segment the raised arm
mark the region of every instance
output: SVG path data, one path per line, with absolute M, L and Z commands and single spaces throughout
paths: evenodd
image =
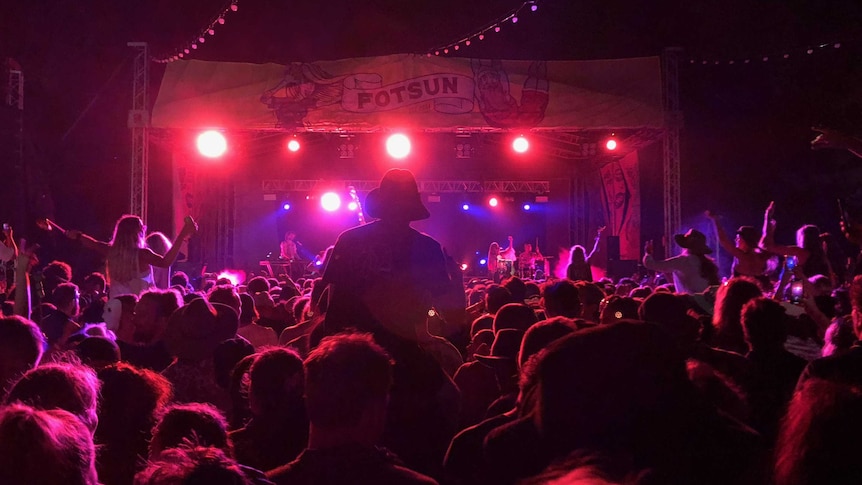
M 14 313 L 25 318 L 30 319 L 32 308 L 29 272 L 35 258 L 32 252 L 25 250 L 16 255 L 15 278 L 15 288 Z M 24 239 L 21 240 L 21 247 L 26 249 L 26 243 Z
M 152 266 L 164 268 L 170 267 L 175 261 L 179 254 L 181 247 L 181 243 L 196 232 L 198 227 L 194 220 L 189 215 L 184 220 L 183 227 L 172 243 L 171 247 L 163 257 L 146 248 L 142 248 L 140 254 L 141 261 Z
M 811 129 L 820 133 L 811 143 L 811 149 L 841 149 L 846 150 L 858 157 L 862 159 L 862 139 L 845 133 L 828 128 L 820 127 L 813 127 Z
M 777 223 L 773 217 L 774 209 L 774 201 L 769 204 L 764 215 L 764 222 L 761 243 L 762 248 L 769 252 L 785 256 L 796 256 L 800 265 L 804 264 L 810 256 L 810 252 L 807 249 L 796 246 L 785 246 L 774 243 L 774 234 Z
M 734 257 L 739 257 L 745 253 L 736 247 L 735 243 L 731 240 L 726 232 L 718 223 L 716 215 L 707 210 L 704 215 L 713 223 L 714 229 L 718 237 L 719 245 Z
M 107 254 L 111 244 L 101 241 L 99 241 L 84 233 L 78 230 L 65 230 L 64 235 L 69 239 L 80 242 L 83 247 L 99 252 L 103 255 Z
M 598 250 L 602 232 L 606 229 L 606 226 L 602 226 L 598 228 L 593 247 L 588 256 L 587 254 L 586 260 L 589 261 Z
M 645 268 L 655 271 L 664 272 L 683 271 L 689 266 L 685 259 L 680 256 L 678 256 L 664 260 L 656 260 L 653 255 L 654 250 L 652 241 L 647 241 L 645 245 L 645 254 L 642 262 Z

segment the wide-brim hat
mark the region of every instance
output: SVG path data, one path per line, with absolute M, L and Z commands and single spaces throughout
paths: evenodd
M 370 217 L 378 219 L 398 219 L 410 221 L 422 220 L 430 217 L 430 213 L 422 203 L 415 178 L 409 170 L 401 169 L 391 169 L 384 174 L 379 187 L 372 190 L 366 198 L 365 211 Z
M 710 254 L 714 251 L 706 245 L 706 236 L 701 232 L 695 229 L 691 229 L 683 235 L 680 234 L 674 235 L 675 242 L 681 247 L 689 250 L 690 252 L 698 254 Z
M 203 298 L 197 298 L 173 312 L 168 322 L 164 337 L 168 350 L 172 355 L 184 360 L 198 361 L 212 357 L 215 350 L 221 342 L 236 336 L 239 320 L 237 313 L 234 309 L 226 305 L 218 303 L 211 303 Z
M 476 360 L 483 364 L 493 368 L 498 371 L 513 372 L 517 372 L 517 361 L 524 333 L 524 332 L 513 329 L 502 329 L 496 333 L 491 349 L 490 355 L 475 355 Z
M 755 247 L 758 245 L 761 234 L 755 227 L 751 226 L 741 226 L 737 229 L 736 233 L 742 239 L 750 246 Z

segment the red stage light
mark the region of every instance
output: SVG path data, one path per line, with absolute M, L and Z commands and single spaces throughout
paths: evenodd
M 398 159 L 402 159 L 409 155 L 411 148 L 411 143 L 409 139 L 406 135 L 399 133 L 388 136 L 386 143 L 386 149 L 388 154 L 392 157 Z
M 197 138 L 196 145 L 201 155 L 210 158 L 217 158 L 222 156 L 227 150 L 227 143 L 223 134 L 215 130 L 209 130 L 200 134 Z
M 288 141 L 287 146 L 288 150 L 292 152 L 296 152 L 300 149 L 300 145 L 299 141 L 294 138 L 293 138 Z
M 607 150 L 612 151 L 616 150 L 618 146 L 618 144 L 616 140 L 612 138 L 608 140 L 607 140 L 605 145 Z
M 522 135 L 513 140 L 512 145 L 513 150 L 517 153 L 524 153 L 528 151 L 529 147 L 529 143 L 527 139 Z
M 499 200 L 495 197 L 491 197 L 488 202 L 491 207 L 497 207 L 499 203 Z

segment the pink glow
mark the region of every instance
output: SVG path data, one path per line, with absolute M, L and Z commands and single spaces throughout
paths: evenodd
M 246 276 L 244 271 L 240 270 L 226 269 L 222 271 L 217 275 L 217 279 L 225 278 L 229 280 L 233 286 L 237 286 L 240 282 L 244 281 Z

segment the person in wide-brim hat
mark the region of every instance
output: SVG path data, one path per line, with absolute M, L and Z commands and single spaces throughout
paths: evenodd
M 689 253 L 696 254 L 710 254 L 714 251 L 706 245 L 706 237 L 703 233 L 695 229 L 690 229 L 684 234 L 678 234 L 674 235 L 675 242 L 681 247 L 687 249 Z
M 197 298 L 188 304 L 175 310 L 169 320 L 163 337 L 170 353 L 181 360 L 196 361 L 211 358 L 218 345 L 225 340 L 235 337 L 238 327 L 239 319 L 235 310 L 227 305 L 209 302 L 203 298 Z
M 430 214 L 422 202 L 414 176 L 409 170 L 401 169 L 390 169 L 384 174 L 379 187 L 374 189 L 368 194 L 365 204 L 365 211 L 370 217 L 383 220 L 395 220 L 410 221 L 423 220 L 429 218 Z

